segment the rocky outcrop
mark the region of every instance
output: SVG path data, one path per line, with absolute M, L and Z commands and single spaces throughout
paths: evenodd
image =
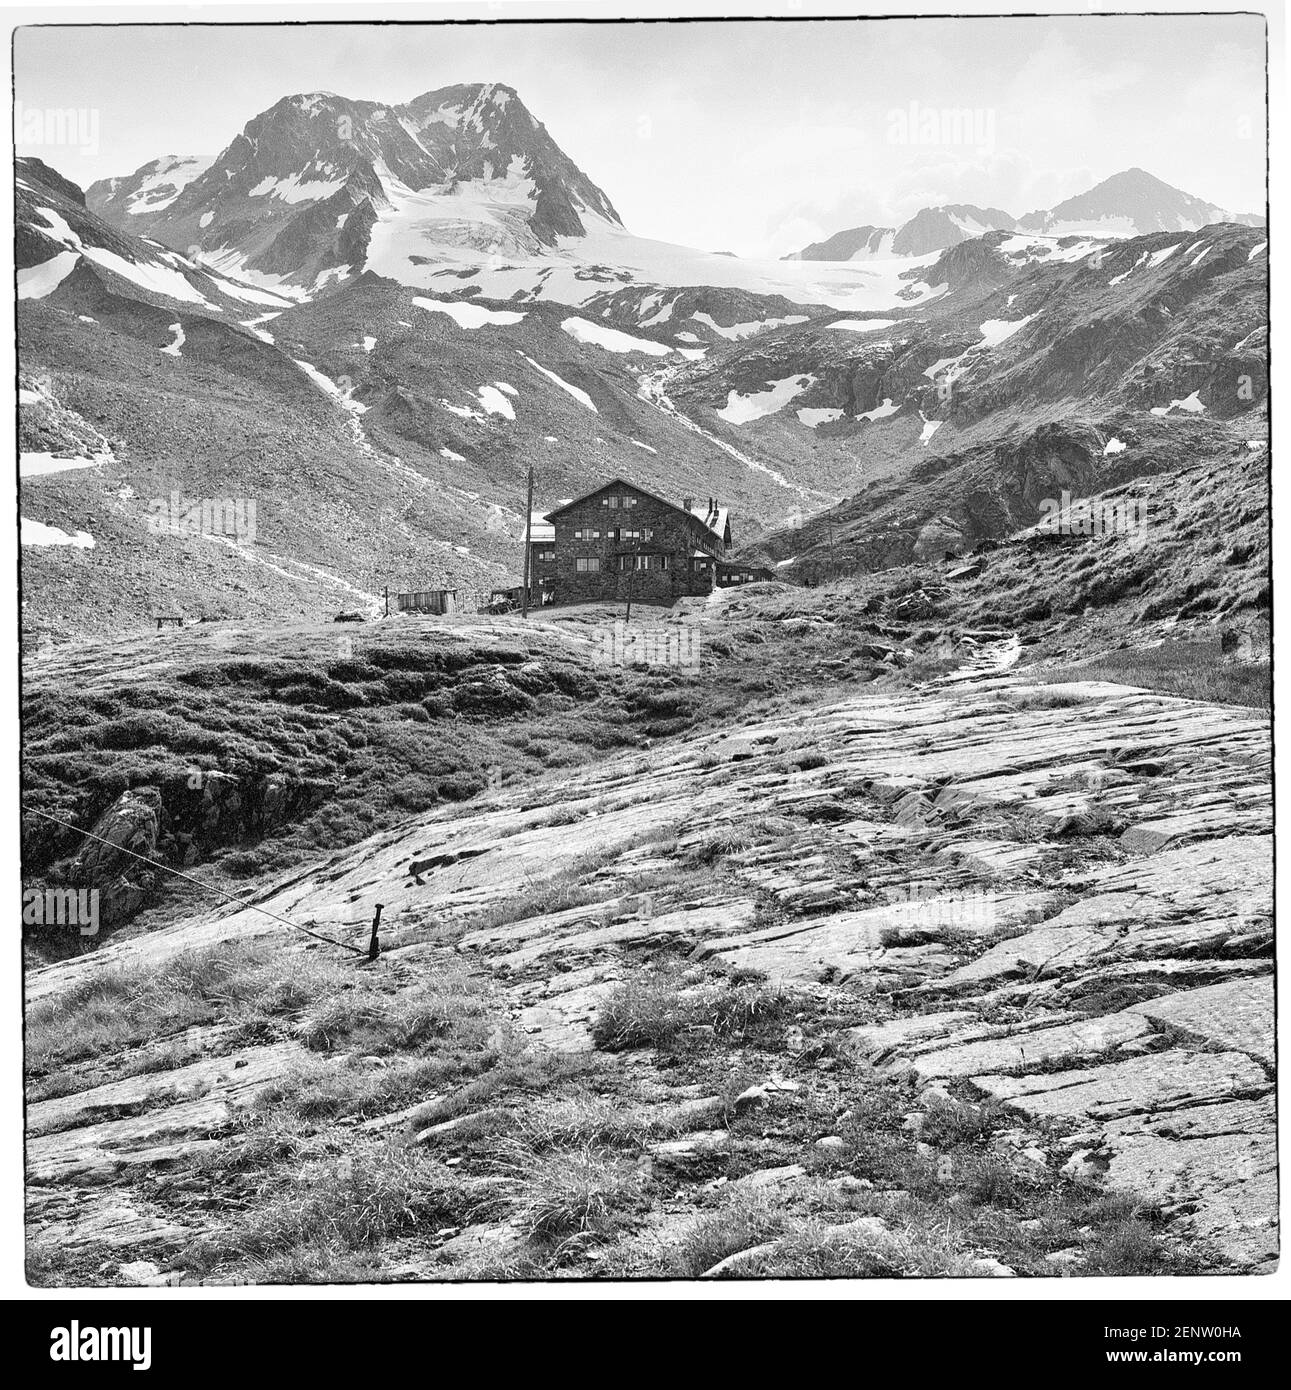
M 242 776 L 197 769 L 158 786 L 144 785 L 123 792 L 94 823 L 73 858 L 49 866 L 53 880 L 100 892 L 100 924 L 111 928 L 129 920 L 153 899 L 167 868 L 185 868 L 221 849 L 258 842 L 316 806 L 326 794 L 326 786 L 287 778 L 284 774 Z
M 351 921 L 356 903 L 384 902 L 383 942 L 391 989 L 409 988 L 446 953 L 415 924 L 464 922 L 448 955 L 494 983 L 496 1006 L 519 1036 L 558 1052 L 590 1052 L 599 1006 L 644 956 L 659 953 L 805 992 L 842 1017 L 866 1000 L 872 1016 L 815 1038 L 827 1063 L 915 1079 L 923 1097 L 911 1127 L 959 1086 L 1009 1107 L 1015 1124 L 995 1142 L 1012 1165 L 1131 1189 L 1159 1203 L 1177 1231 L 1232 1270 L 1267 1270 L 1277 1257 L 1268 722 L 1256 713 L 1103 684 L 1033 686 L 1019 675 L 952 681 L 937 690 L 870 693 L 651 751 L 628 767 L 605 766 L 591 789 L 553 782 L 555 806 L 528 791 L 493 797 L 488 807 L 432 813 L 332 858 L 325 873 L 292 876 L 263 905 L 296 920 Z M 121 1115 L 157 1089 L 156 1074 L 112 1081 L 30 1107 L 38 1147 L 29 1198 L 34 1228 L 67 1241 L 106 1241 L 119 1226 L 123 1248 L 169 1266 L 202 1224 L 176 1232 L 148 1208 L 143 1178 L 210 1135 L 301 1052 L 292 1041 L 261 1047 L 223 1039 L 216 1055 L 170 1075 L 177 1092 Z M 30 974 L 28 1005 L 52 998 L 114 965 L 163 964 L 197 945 L 257 936 L 292 942 L 275 921 L 247 910 L 198 918 Z M 726 1110 L 697 1094 L 682 1128 L 652 1138 L 644 1156 L 671 1183 L 721 1182 L 727 1161 Z M 670 894 L 677 869 L 721 831 L 745 830 L 705 900 Z M 504 910 L 575 872 L 600 889 L 592 906 Z M 416 1266 L 424 1278 L 509 1228 L 503 1216 L 455 1236 Z M 425 1105 L 364 1122 L 408 1139 L 445 1119 Z M 731 1115 L 767 1104 L 799 1083 L 771 1078 L 731 1101 Z M 791 1191 L 794 1161 L 769 1156 L 756 1182 Z M 635 1081 L 653 1095 L 659 1083 L 647 1052 L 633 1062 Z M 1080 1251 L 1063 1250 L 1052 1263 L 1079 1273 Z M 436 859 L 445 866 L 413 877 L 406 865 Z
M 109 926 L 128 919 L 146 902 L 156 886 L 157 872 L 134 856 L 156 861 L 164 813 L 160 793 L 150 786 L 123 793 L 93 825 L 92 831 L 67 871 L 71 883 L 100 893 L 100 921 Z

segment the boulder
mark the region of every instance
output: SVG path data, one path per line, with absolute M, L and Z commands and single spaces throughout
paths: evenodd
M 71 864 L 68 877 L 75 886 L 98 891 L 100 921 L 105 927 L 132 917 L 153 893 L 159 874 L 135 856 L 156 860 L 164 813 L 160 793 L 151 786 L 124 791 L 98 819 Z

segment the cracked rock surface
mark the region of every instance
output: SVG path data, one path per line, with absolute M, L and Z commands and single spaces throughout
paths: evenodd
M 588 1053 L 599 1006 L 647 953 L 744 970 L 831 1001 L 863 995 L 874 1002 L 871 1020 L 839 1031 L 844 1056 L 934 1086 L 962 1082 L 1014 1109 L 1020 1126 L 1052 1121 L 1070 1137 L 1069 1161 L 1162 1202 L 1236 1270 L 1268 1270 L 1277 1259 L 1270 751 L 1267 722 L 1255 713 L 1105 684 L 1031 686 L 1018 674 L 918 690 L 872 690 L 723 733 L 685 738 L 585 776 L 424 815 L 332 857 L 323 871 L 294 872 L 259 901 L 278 915 L 356 940 L 373 901 L 384 903 L 382 964 L 410 991 L 446 952 L 483 982 L 494 1008 L 527 1037 L 561 1053 Z M 221 1143 L 222 1127 L 303 1053 L 297 1040 L 257 1043 L 215 1028 L 189 1036 L 193 1061 L 121 1076 L 108 1061 L 81 1087 L 28 1107 L 28 1225 L 44 1237 L 164 1260 L 205 1229 L 200 1207 L 181 1220 L 149 1199 L 151 1180 L 194 1151 Z M 28 1006 L 86 984 L 95 971 L 142 961 L 158 967 L 197 947 L 252 937 L 301 952 L 300 939 L 257 911 L 223 908 L 28 974 Z M 656 1170 L 720 1169 L 727 1140 L 711 1098 L 666 1091 L 648 1053 L 623 1059 L 645 1094 L 695 1106 L 693 1131 L 649 1146 Z M 728 835 L 730 876 L 708 896 L 668 890 L 669 870 L 716 834 Z M 571 875 L 606 889 L 594 904 L 512 915 L 501 908 Z M 502 1220 L 445 1238 L 450 1251 L 516 1239 Z M 367 1122 L 394 1134 L 425 1132 L 425 1104 Z M 777 1161 L 756 1178 L 768 1192 L 791 1189 L 803 1170 Z M 439 855 L 443 866 L 418 876 L 408 866 Z M 433 933 L 462 923 L 450 947 Z

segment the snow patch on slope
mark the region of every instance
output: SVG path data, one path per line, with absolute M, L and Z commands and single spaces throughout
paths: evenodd
M 367 412 L 368 406 L 351 398 L 351 392 L 342 388 L 313 365 L 303 360 L 293 359 L 296 365 L 301 368 L 322 391 L 333 398 L 345 409 L 355 414 Z
M 444 301 L 415 296 L 412 303 L 428 311 L 446 314 L 462 329 L 477 329 L 486 325 L 502 326 L 517 324 L 526 317 L 525 312 L 494 310 L 471 302 L 451 300 Z
M 765 330 L 807 322 L 809 317 L 805 315 L 797 315 L 738 323 L 733 325 L 724 326 L 717 323 L 706 313 L 699 312 L 691 315 L 692 319 L 704 324 L 724 338 L 733 341 L 743 340 Z
M 598 408 L 586 392 L 566 381 L 524 353 L 519 354 L 532 366 L 555 384 L 593 412 L 599 414 Z
M 729 392 L 726 406 L 717 410 L 718 417 L 734 424 L 743 424 L 776 412 L 788 405 L 790 401 L 808 389 L 815 383 L 816 378 L 808 373 L 773 381 L 768 390 L 744 395 L 733 390 Z
M 625 332 L 599 325 L 578 316 L 563 320 L 562 329 L 580 343 L 597 346 L 616 353 L 640 352 L 653 356 L 666 356 L 674 349 L 654 341 L 636 337 Z
M 801 408 L 796 412 L 799 422 L 811 428 L 815 428 L 821 424 L 834 422 L 843 416 L 844 412 L 841 408 Z
M 23 479 L 49 474 L 95 467 L 110 459 L 110 454 L 101 454 L 91 458 L 77 457 L 73 458 L 59 457 L 47 452 L 23 452 L 20 456 L 19 477 Z
M 335 195 L 344 185 L 344 180 L 302 180 L 299 171 L 280 179 L 269 175 L 247 192 L 249 197 L 269 196 L 292 204 L 310 201 L 320 201 Z
M 898 320 L 880 319 L 860 320 L 850 319 L 837 321 L 828 325 L 829 328 L 854 332 L 870 332 L 893 326 Z
M 20 543 L 24 546 L 67 546 L 84 549 L 94 548 L 95 543 L 93 536 L 88 532 L 81 530 L 71 533 L 50 525 L 21 517 Z
M 479 388 L 478 395 L 486 414 L 495 414 L 509 420 L 515 421 L 515 411 L 511 402 L 505 394 L 495 386 L 484 385 Z
M 1200 400 L 1198 391 L 1194 391 L 1184 398 L 1172 400 L 1169 405 L 1152 407 L 1150 413 L 1157 416 L 1164 416 L 1177 409 L 1189 413 L 1199 413 L 1204 412 L 1206 408 Z
M 34 266 L 17 271 L 19 299 L 41 299 L 51 294 L 73 270 L 79 258 L 75 251 L 63 251 L 46 261 Z
M 215 310 L 219 307 L 212 304 L 177 270 L 155 262 L 135 262 L 99 246 L 86 245 L 61 215 L 52 209 L 36 208 L 36 212 L 45 220 L 52 232 L 53 239 L 62 243 L 71 252 L 78 252 L 99 265 L 144 289 L 176 300 L 193 303 Z M 74 257 L 61 277 L 70 272 Z M 43 292 L 48 294 L 55 284 Z

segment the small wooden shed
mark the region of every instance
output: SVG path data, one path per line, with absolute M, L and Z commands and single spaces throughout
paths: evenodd
M 398 612 L 444 615 L 451 615 L 458 612 L 457 591 L 452 589 L 400 592 L 395 596 Z

